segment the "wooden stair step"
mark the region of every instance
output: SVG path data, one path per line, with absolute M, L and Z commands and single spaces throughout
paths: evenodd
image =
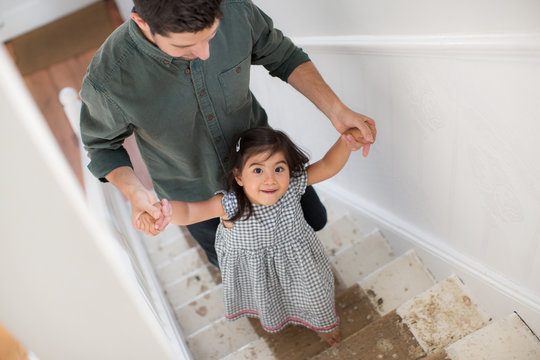
M 447 279 L 438 283 L 427 291 L 406 302 L 397 309 L 397 313 L 408 326 L 415 337 L 427 354 L 437 351 L 485 326 L 489 320 L 465 290 L 463 283 L 456 276 L 452 276 Z
M 220 360 L 271 360 L 275 359 L 273 354 L 271 350 L 266 342 L 263 338 L 260 338 L 246 345 L 235 352 L 232 353 Z
M 171 244 L 174 247 L 180 246 L 182 251 L 173 255 L 178 255 L 182 252 L 186 250 L 190 247 L 184 235 L 179 227 L 173 225 L 169 225 L 163 232 L 155 236 L 146 235 L 141 232 L 141 236 L 143 240 L 144 245 L 150 255 L 168 248 Z M 155 262 L 154 265 L 157 266 L 162 262 Z
M 176 310 L 180 308 L 189 302 L 194 298 L 208 291 L 213 288 L 218 284 L 215 274 L 216 271 L 212 265 L 205 265 L 200 267 L 177 282 L 164 287 L 171 306 Z
M 193 299 L 188 303 L 175 310 L 175 313 L 179 323 L 185 336 L 189 336 L 204 327 L 223 317 L 224 311 L 222 297 L 222 286 L 219 285 L 201 295 Z
M 331 259 L 331 264 L 334 270 L 338 289 L 348 288 L 374 271 L 394 259 L 394 255 L 392 250 L 381 234 L 377 231 L 338 251 Z
M 360 358 L 364 360 L 387 359 L 415 359 L 435 353 L 450 344 L 468 335 L 485 326 L 487 319 L 467 294 L 462 283 L 455 275 L 447 279 L 436 284 L 426 291 L 406 302 L 395 310 L 375 321 L 335 346 L 314 357 L 314 359 L 356 359 Z M 442 356 L 438 354 L 432 356 Z
M 401 317 L 397 315 L 396 311 L 392 311 L 378 320 L 371 323 L 343 341 L 313 357 L 314 360 L 328 360 L 332 359 L 341 360 L 355 360 L 359 359 L 366 360 L 395 359 L 416 359 L 425 355 L 423 350 L 410 331 L 407 325 L 403 323 Z
M 532 332 L 517 314 L 514 313 L 506 318 L 497 321 L 465 337 L 426 359 L 427 360 L 506 360 L 512 359 L 521 360 L 536 360 L 540 359 L 540 341 Z
M 350 216 L 344 215 L 332 221 L 326 225 L 326 227 L 319 231 L 317 235 L 324 246 L 329 256 L 333 256 L 339 249 L 352 244 L 366 235 L 365 233 L 361 231 L 357 224 L 354 222 Z
M 249 322 L 247 318 L 241 318 L 235 321 L 230 321 L 223 318 L 198 332 L 186 338 L 187 342 L 195 360 L 215 360 L 220 359 L 257 340 L 258 336 Z
M 257 334 L 266 342 L 268 348 L 272 353 L 273 359 L 285 359 L 290 360 L 305 359 L 315 355 L 329 347 L 329 345 L 320 339 L 316 332 L 303 326 L 290 325 L 278 333 L 268 333 L 262 327 L 258 319 L 249 319 Z M 354 285 L 336 297 L 336 310 L 340 319 L 341 337 L 345 338 L 353 334 L 373 321 L 379 318 L 379 316 L 366 294 L 362 291 L 358 285 Z M 253 354 L 251 349 L 243 349 L 243 351 L 238 352 L 233 359 L 245 359 L 248 353 Z M 254 359 L 260 359 L 257 355 Z
M 157 267 L 161 266 L 166 263 L 172 261 L 177 257 L 183 253 L 191 248 L 182 233 L 178 231 L 179 232 L 173 233 L 177 236 L 172 237 L 167 241 L 160 241 L 157 246 L 155 246 L 153 251 L 148 251 L 148 254 L 152 263 Z
M 157 274 L 159 279 L 166 288 L 172 284 L 177 282 L 195 270 L 203 266 L 204 262 L 199 253 L 199 248 L 192 248 L 184 252 L 177 257 L 165 264 L 156 268 Z
M 387 264 L 376 270 L 358 283 L 363 290 L 367 293 L 381 315 L 385 315 L 410 299 L 434 286 L 436 282 L 433 277 L 423 264 L 414 251 L 411 250 Z

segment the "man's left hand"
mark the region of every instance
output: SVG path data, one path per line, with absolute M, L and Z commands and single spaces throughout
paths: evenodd
M 375 141 L 377 132 L 375 122 L 374 120 L 364 115 L 355 112 L 346 107 L 343 109 L 332 123 L 341 134 L 351 128 L 358 128 L 362 134 L 362 138 L 358 139 L 350 134 L 346 134 L 342 137 L 349 145 L 350 148 L 355 151 L 363 147 L 363 156 L 365 157 L 369 154 L 370 147 Z

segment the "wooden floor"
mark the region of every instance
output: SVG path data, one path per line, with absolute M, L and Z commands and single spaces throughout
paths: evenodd
M 25 83 L 48 124 L 64 155 L 80 183 L 83 184 L 83 180 L 80 157 L 80 151 L 78 147 L 78 140 L 72 130 L 68 120 L 59 101 L 58 97 L 59 91 L 65 87 L 72 87 L 78 92 L 80 91 L 82 80 L 86 72 L 86 70 L 97 48 L 94 48 L 73 56 L 72 58 L 62 61 L 23 77 Z M 109 9 L 109 15 L 114 26 L 117 27 L 123 22 L 117 8 L 112 0 L 105 0 Z M 13 57 L 9 41 L 5 45 Z

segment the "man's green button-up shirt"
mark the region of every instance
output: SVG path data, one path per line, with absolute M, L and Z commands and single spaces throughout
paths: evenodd
M 214 37 L 210 42 L 210 58 L 204 61 L 197 59 L 189 61 L 169 56 L 146 39 L 132 20 L 127 21 L 109 37 L 93 58 L 82 84 L 81 134 L 83 142 L 91 160 L 89 170 L 102 181 L 108 173 L 120 166 L 132 166 L 129 157 L 122 144 L 125 138 L 134 133 L 142 157 L 146 164 L 158 196 L 172 200 L 195 201 L 206 200 L 222 187 L 223 174 L 228 170 L 228 156 L 234 136 L 248 128 L 267 125 L 266 114 L 249 89 L 250 69 L 251 64 L 264 65 L 272 75 L 285 81 L 297 66 L 309 60 L 308 56 L 273 26 L 271 19 L 248 0 L 225 0 L 222 5 L 224 16 Z

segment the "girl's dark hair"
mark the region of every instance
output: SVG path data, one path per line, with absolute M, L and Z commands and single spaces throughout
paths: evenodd
M 245 194 L 242 187 L 236 182 L 235 175 L 235 171 L 241 172 L 247 161 L 251 156 L 265 152 L 269 152 L 268 158 L 279 151 L 283 152 L 289 168 L 291 177 L 298 177 L 304 169 L 309 160 L 308 156 L 298 147 L 294 144 L 286 134 L 280 131 L 265 127 L 258 127 L 244 131 L 235 138 L 233 148 L 229 157 L 233 168 L 226 175 L 226 180 L 227 190 L 235 193 L 238 203 L 238 208 L 237 212 L 229 221 L 237 221 L 245 215 L 244 220 L 249 218 L 252 214 L 253 210 L 251 203 Z
M 214 24 L 215 20 L 223 17 L 221 6 L 222 0 L 134 0 L 134 11 L 148 24 L 152 33 L 167 36 L 171 33 L 196 32 L 209 28 Z

